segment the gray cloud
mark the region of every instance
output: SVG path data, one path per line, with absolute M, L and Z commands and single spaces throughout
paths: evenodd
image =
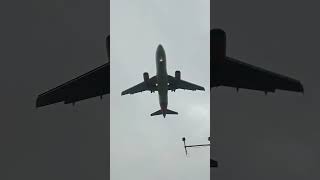
M 209 148 L 190 150 L 191 156 L 186 159 L 181 138 L 186 135 L 188 143 L 201 143 L 206 141 L 210 131 L 209 126 L 209 111 L 210 107 L 209 96 L 209 27 L 209 1 L 184 1 L 182 5 L 181 1 L 146 1 L 133 2 L 132 1 L 112 1 L 111 20 L 111 60 L 111 127 L 111 179 L 125 179 L 129 177 L 135 179 L 209 179 Z M 206 92 L 197 92 L 178 90 L 174 93 L 169 91 L 168 108 L 179 112 L 179 116 L 172 116 L 168 115 L 164 120 L 162 116 L 150 117 L 151 113 L 160 109 L 157 93 L 153 94 L 147 92 L 120 97 L 120 92 L 143 81 L 142 72 L 149 72 L 149 76 L 154 76 L 156 71 L 155 62 L 155 50 L 160 42 L 166 49 L 168 74 L 174 75 L 175 70 L 181 70 L 183 79 L 205 86 Z

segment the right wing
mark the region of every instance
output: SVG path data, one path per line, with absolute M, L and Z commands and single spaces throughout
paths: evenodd
M 225 86 L 237 88 L 242 88 L 254 90 L 264 91 L 265 93 L 270 92 L 275 92 L 276 89 L 291 91 L 304 92 L 302 84 L 298 81 L 294 79 L 254 66 L 240 61 L 232 58 L 227 57 L 224 62 L 225 63 L 219 64 L 213 64 L 211 76 L 211 87 L 221 86 Z
M 205 90 L 204 87 L 188 82 L 180 79 L 176 79 L 175 77 L 168 75 L 168 79 L 169 83 L 168 90 L 176 91 L 174 90 L 178 89 L 191 90 L 195 91 L 196 90 L 200 90 L 204 91 Z
M 147 83 L 143 82 L 140 83 L 122 92 L 121 95 L 132 94 L 138 93 L 144 91 L 148 91 L 148 90 L 152 92 L 156 91 L 157 90 L 156 81 L 157 83 L 157 78 L 158 77 L 154 76 L 152 78 L 151 77 Z
M 109 93 L 110 89 L 110 84 L 109 86 L 110 78 L 110 65 L 111 64 L 107 63 L 85 74 L 65 83 L 38 96 L 36 103 L 36 107 L 39 107 L 64 101 L 65 104 L 72 103 L 82 100 L 103 95 Z

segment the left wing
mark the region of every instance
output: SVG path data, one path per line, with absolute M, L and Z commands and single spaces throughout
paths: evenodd
M 203 90 L 203 91 L 205 90 L 204 87 L 200 86 L 197 85 L 180 79 L 176 79 L 175 77 L 168 75 L 168 80 L 169 84 L 168 89 L 169 90 L 175 91 L 176 89 L 193 90 L 193 91 L 198 90 Z
M 122 92 L 121 95 L 132 94 L 138 93 L 144 91 L 148 91 L 148 90 L 152 92 L 156 91 L 157 89 L 156 84 L 157 80 L 156 76 L 154 76 L 151 78 L 146 82 L 142 82 Z
M 110 78 L 110 63 L 107 63 L 85 74 L 63 84 L 38 96 L 36 104 L 36 107 L 46 106 L 47 105 L 57 103 L 62 101 L 66 104 L 70 103 L 74 103 L 78 101 L 94 97 L 101 96 L 110 92 L 110 84 L 109 86 Z

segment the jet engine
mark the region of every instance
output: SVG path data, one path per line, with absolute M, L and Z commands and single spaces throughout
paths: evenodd
M 144 82 L 147 83 L 148 83 L 149 79 L 149 75 L 146 71 L 145 73 L 143 73 Z
M 221 29 L 212 29 L 210 33 L 210 44 L 213 55 L 213 63 L 218 64 L 224 63 L 223 62 L 226 56 L 226 33 Z
M 175 73 L 175 77 L 177 80 L 181 80 L 181 72 L 180 71 L 176 71 Z

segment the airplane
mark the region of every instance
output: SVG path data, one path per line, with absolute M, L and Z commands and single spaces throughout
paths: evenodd
M 211 54 L 210 73 L 210 88 L 222 86 L 237 88 L 237 92 L 241 88 L 262 91 L 266 93 L 271 92 L 275 92 L 276 89 L 300 92 L 304 92 L 304 88 L 300 82 L 294 79 L 257 67 L 227 56 L 226 53 L 226 34 L 224 30 L 216 28 L 210 31 L 210 48 L 212 55 Z M 64 102 L 66 104 L 72 103 L 74 106 L 75 102 L 90 98 L 99 96 L 101 97 L 105 94 L 109 94 L 110 90 L 110 36 L 107 36 L 106 41 L 106 46 L 108 58 L 108 62 L 97 68 L 87 73 L 46 92 L 39 95 L 36 102 L 36 107 L 40 107 L 60 102 Z M 180 72 L 176 70 L 176 76 L 180 78 Z M 146 77 L 147 73 L 143 75 Z
M 167 114 L 178 114 L 178 113 L 167 108 L 168 102 L 168 90 L 174 91 L 177 89 L 191 90 L 195 91 L 196 90 L 200 90 L 205 91 L 204 87 L 199 86 L 189 82 L 181 80 L 181 71 L 175 71 L 175 77 L 168 75 L 167 72 L 166 63 L 167 63 L 165 51 L 162 45 L 159 44 L 156 51 L 156 75 L 150 78 L 147 72 L 143 73 L 144 81 L 122 92 L 121 95 L 133 94 L 144 91 L 149 91 L 152 93 L 158 91 L 159 98 L 159 102 L 161 109 L 151 114 L 151 116 L 160 115 L 162 114 L 165 119 Z
M 210 88 L 215 87 L 222 86 L 233 87 L 237 89 L 237 91 L 241 88 L 262 91 L 266 94 L 269 92 L 275 92 L 276 89 L 283 90 L 299 92 L 304 92 L 302 84 L 298 81 L 294 79 L 251 65 L 230 57 L 226 56 L 226 34 L 224 30 L 220 29 L 212 29 L 210 33 L 211 34 L 210 41 L 211 50 L 213 50 L 213 54 L 210 65 L 211 70 L 210 79 Z
M 40 107 L 60 102 L 64 102 L 66 104 L 72 103 L 74 105 L 78 101 L 84 100 L 89 98 L 98 97 L 102 98 L 104 94 L 109 94 L 110 90 L 110 36 L 106 36 L 106 46 L 108 61 L 104 64 L 82 75 L 59 86 L 39 95 L 36 101 L 36 107 Z

